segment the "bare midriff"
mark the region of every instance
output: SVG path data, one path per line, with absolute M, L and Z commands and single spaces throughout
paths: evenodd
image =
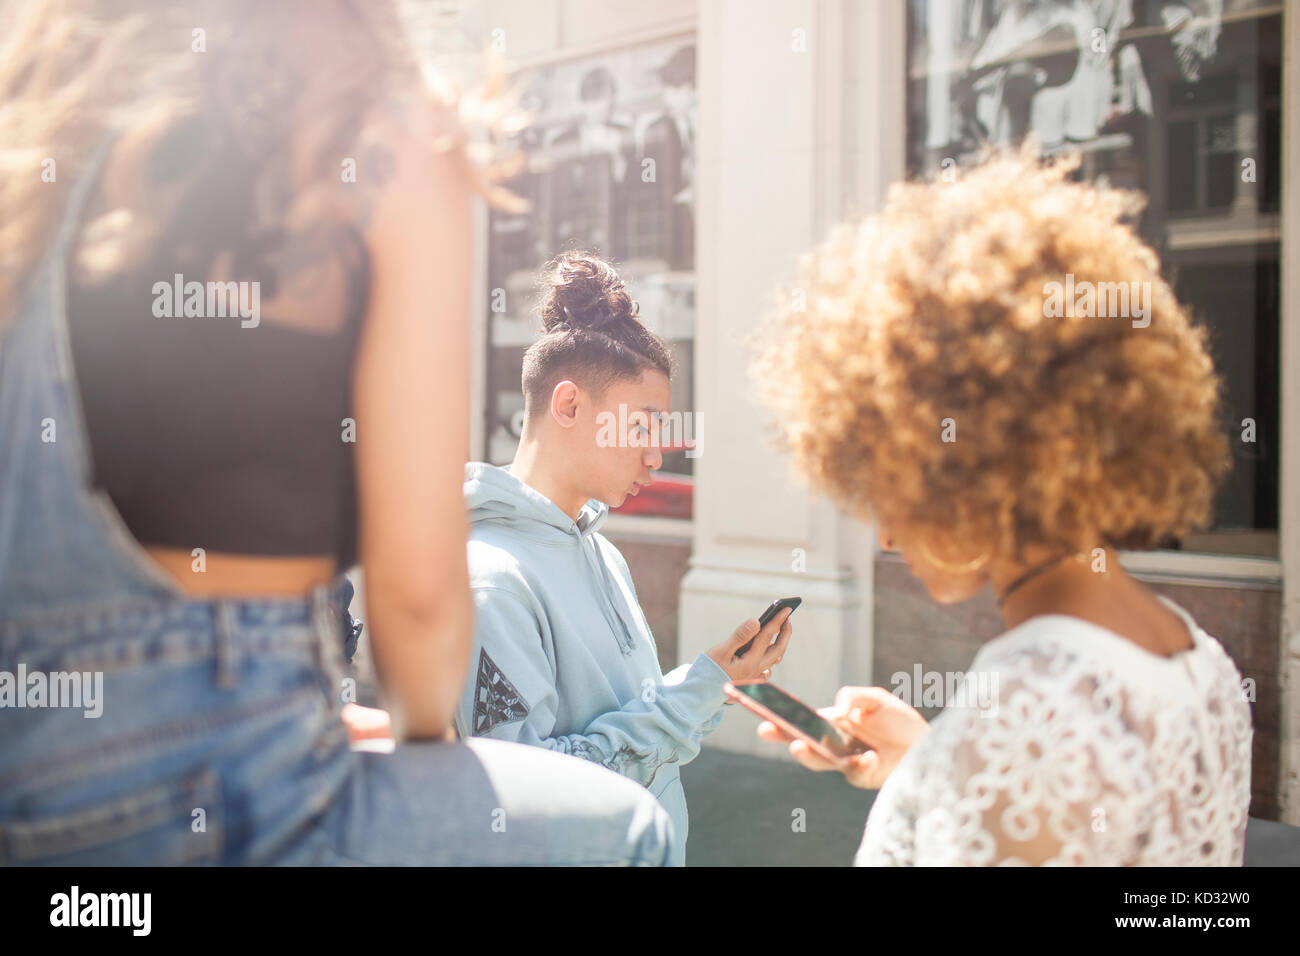
M 276 557 L 214 552 L 196 556 L 192 552 L 176 549 L 149 547 L 144 550 L 177 585 L 184 593 L 195 597 L 302 596 L 317 586 L 331 581 L 337 574 L 336 559 L 330 556 L 304 556 Z

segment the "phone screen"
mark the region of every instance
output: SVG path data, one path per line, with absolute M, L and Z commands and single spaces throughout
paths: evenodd
M 859 741 L 846 739 L 840 731 L 809 707 L 771 684 L 759 683 L 735 685 L 735 689 L 784 719 L 802 732 L 821 743 L 832 752 L 842 757 L 864 752 L 868 748 Z

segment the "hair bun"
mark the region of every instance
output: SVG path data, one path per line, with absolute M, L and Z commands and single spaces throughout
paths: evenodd
M 559 331 L 565 328 L 600 331 L 637 316 L 638 308 L 626 290 L 623 280 L 609 263 L 591 254 L 574 252 L 561 255 L 550 263 L 543 277 L 541 316 L 546 332 Z

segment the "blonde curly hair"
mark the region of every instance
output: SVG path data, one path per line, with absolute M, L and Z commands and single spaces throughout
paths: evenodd
M 1141 196 L 1071 181 L 1078 156 L 1040 164 L 1034 142 L 1018 151 L 994 152 L 950 181 L 897 183 L 890 189 L 884 211 L 860 224 L 838 226 L 821 247 L 801 258 L 796 284 L 786 288 L 756 338 L 751 372 L 763 401 L 774 414 L 777 437 L 809 482 L 864 519 L 879 515 L 967 552 L 1017 560 L 1028 543 L 1073 551 L 1092 547 L 1151 548 L 1208 522 L 1215 488 L 1228 468 L 1227 441 L 1219 429 L 1220 386 L 1204 338 L 1160 274 L 1158 257 L 1124 221 L 1141 210 Z M 1080 283 L 1149 282 L 1148 327 L 1120 318 L 1060 315 L 1046 303 L 1051 282 L 1064 283 L 1069 273 Z

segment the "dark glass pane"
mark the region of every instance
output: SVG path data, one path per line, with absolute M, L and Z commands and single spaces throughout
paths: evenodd
M 1199 204 L 1197 193 L 1199 158 L 1197 130 L 1197 123 L 1193 121 L 1170 122 L 1167 135 L 1169 163 L 1167 174 L 1167 205 L 1171 213 L 1195 209 Z
M 1213 76 L 1206 76 L 1194 81 L 1177 81 L 1171 89 L 1170 109 L 1216 105 L 1235 105 L 1237 81 L 1235 74 L 1221 74 Z
M 1281 112 L 1279 107 L 1265 109 L 1260 132 L 1261 152 L 1262 156 L 1258 173 L 1260 208 L 1262 212 L 1278 213 L 1280 209 L 1281 127 Z
M 1239 171 L 1237 160 L 1237 132 L 1235 115 L 1229 114 L 1210 118 L 1206 124 L 1206 208 L 1220 208 L 1230 206 L 1235 198 L 1235 187 Z

